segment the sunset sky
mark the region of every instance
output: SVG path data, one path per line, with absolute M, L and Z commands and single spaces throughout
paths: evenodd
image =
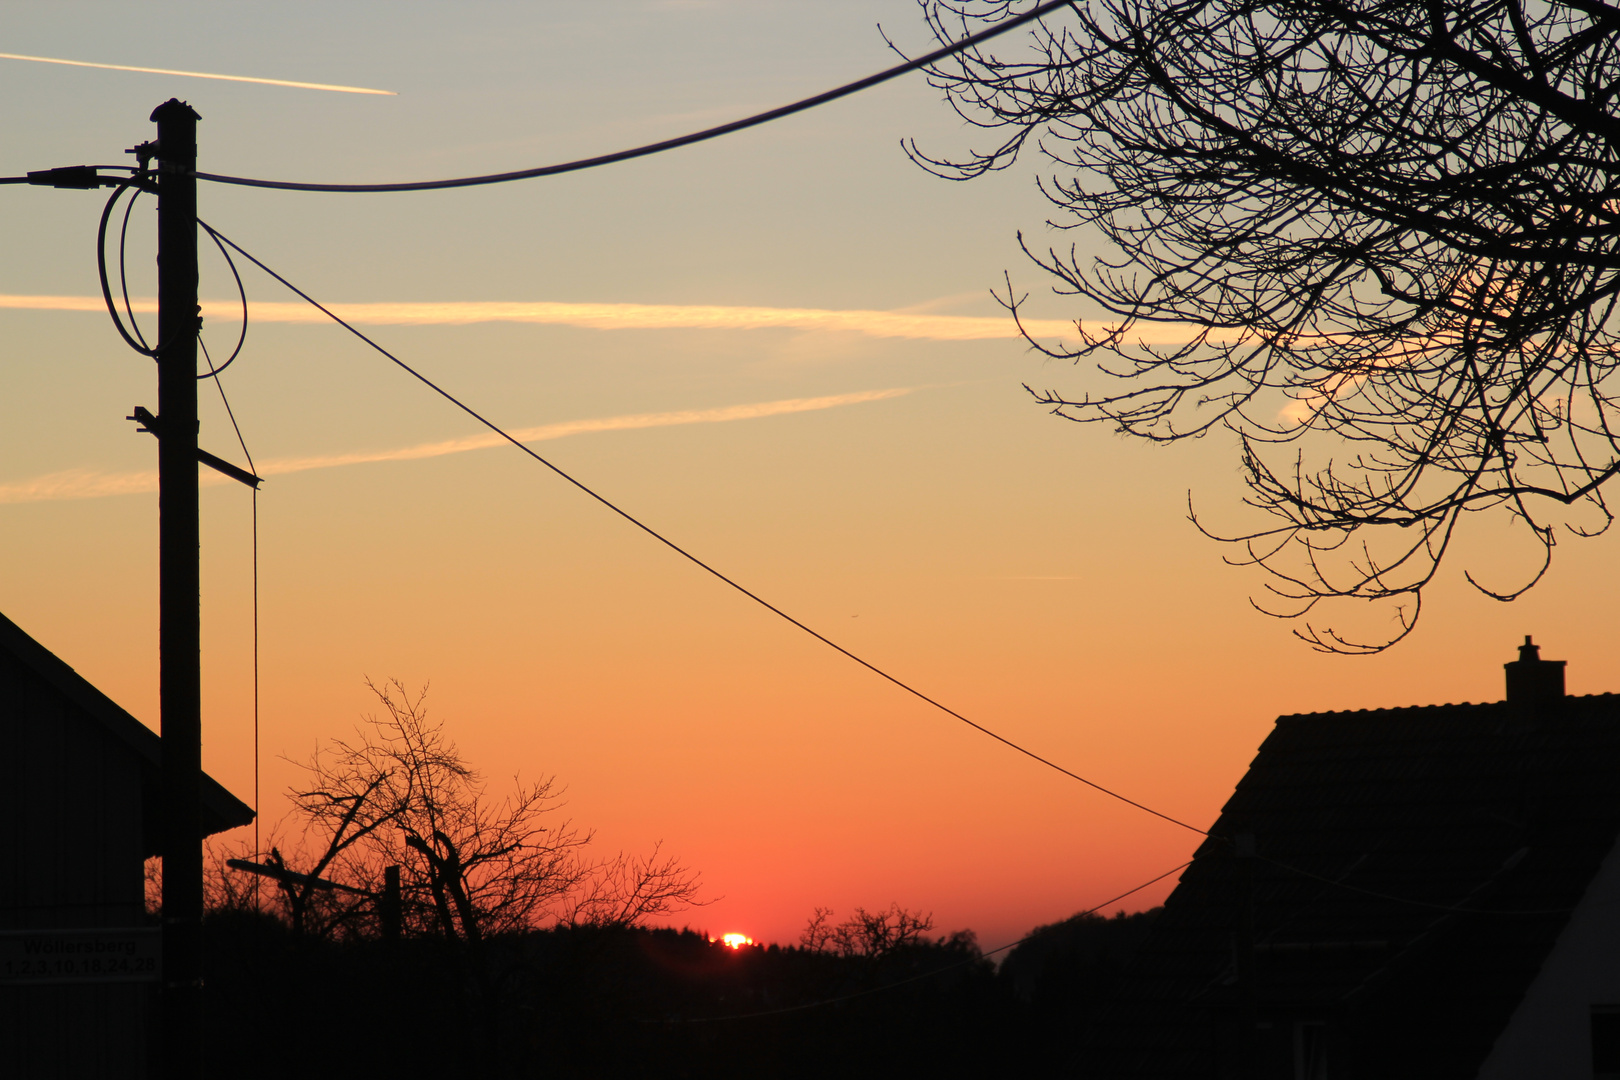
M 1461 573 L 1510 574 L 1525 551 L 1503 521 L 1473 522 L 1413 638 L 1385 656 L 1317 656 L 1249 604 L 1263 583 L 1186 522 L 1188 491 L 1218 526 L 1246 524 L 1233 445 L 1219 437 L 1166 450 L 1047 416 L 1022 385 L 1080 391 L 1099 377 L 1030 352 L 989 295 L 1008 272 L 1046 338 L 1099 314 L 1053 293 L 1017 246 L 1095 242 L 1048 229 L 1034 161 L 967 185 L 936 180 L 905 159 L 902 138 L 945 154 L 982 141 L 915 75 L 772 125 L 627 164 L 493 187 L 406 194 L 310 194 L 201 185 L 202 218 L 593 488 L 795 617 L 958 711 L 1078 773 L 1198 826 L 1208 826 L 1278 713 L 1493 700 L 1524 633 L 1568 665 L 1572 693 L 1616 691 L 1614 539 L 1564 542 L 1546 582 L 1512 606 L 1479 596 Z M 476 426 L 259 272 L 244 269 L 254 322 L 225 386 L 259 470 L 262 818 L 272 832 L 298 761 L 375 710 L 365 679 L 431 686 L 427 702 L 499 795 L 514 776 L 557 775 L 603 854 L 663 847 L 700 871 L 711 904 L 673 921 L 789 943 L 815 907 L 917 907 L 994 948 L 1185 862 L 1199 838 L 1040 766 L 890 685 L 725 587 Z M 151 108 L 173 95 L 198 109 L 201 170 L 243 176 L 343 183 L 427 179 L 534 167 L 662 139 L 791 101 L 892 64 L 879 28 L 912 53 L 930 43 L 912 0 L 672 0 L 616 3 L 52 2 L 6 4 L 0 50 L 13 56 L 254 77 L 257 83 L 0 58 L 0 176 L 71 164 L 118 164 L 152 132 Z M 100 309 L 93 241 L 103 193 L 0 187 L 0 553 L 0 610 L 149 726 L 158 727 L 155 443 L 123 418 L 157 399 L 152 362 L 126 349 Z M 209 476 L 202 496 L 205 767 L 239 795 L 252 799 L 251 513 L 248 491 Z M 204 251 L 202 285 L 210 350 L 235 341 L 234 286 L 217 253 Z M 152 200 L 140 201 L 130 233 L 132 295 L 154 297 Z M 202 446 L 235 462 L 242 456 L 213 386 L 203 385 Z M 1158 902 L 1172 879 L 1120 906 Z M 367 95 L 279 83 L 389 90 Z

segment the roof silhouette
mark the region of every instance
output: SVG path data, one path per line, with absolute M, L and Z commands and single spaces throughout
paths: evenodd
M 161 737 L 124 710 L 55 655 L 4 616 L 0 614 L 0 690 L 10 681 L 4 669 L 4 657 L 9 657 L 31 671 L 117 741 L 122 743 L 140 759 L 144 807 L 142 831 L 144 857 L 159 855 L 162 803 L 159 793 L 162 756 Z M 205 836 L 252 823 L 254 811 L 205 772 L 201 782 L 202 818 Z M 7 719 L 38 721 L 21 715 Z M 15 747 L 19 740 L 11 737 L 8 741 Z M 8 726 L 0 722 L 0 734 Z
M 1383 1077 L 1473 1077 L 1620 834 L 1620 695 L 1602 695 L 1282 716 L 1263 744 L 1125 975 L 1110 1006 L 1082 1031 L 1078 1059 L 1088 1077 L 1172 1077 L 1246 1075 L 1239 1066 L 1246 1031 L 1292 1020 L 1335 1024 L 1335 1057 Z

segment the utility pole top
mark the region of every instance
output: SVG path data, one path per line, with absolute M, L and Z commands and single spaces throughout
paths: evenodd
M 200 121 L 201 117 L 188 103 L 172 98 L 154 108 L 149 120 L 153 122 L 161 122 L 173 119 L 189 117 L 192 121 Z

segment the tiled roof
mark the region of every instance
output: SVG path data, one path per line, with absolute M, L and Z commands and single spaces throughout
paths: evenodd
M 1472 1078 L 1620 831 L 1620 696 L 1605 694 L 1536 705 L 1493 703 L 1285 716 L 1279 719 L 1172 895 L 1107 1010 L 1083 1031 L 1076 1066 L 1085 1077 L 1171 1078 L 1236 1075 L 1235 1033 L 1262 1020 L 1332 1019 L 1345 1052 L 1378 1077 Z M 1252 833 L 1256 858 L 1239 858 L 1237 837 Z

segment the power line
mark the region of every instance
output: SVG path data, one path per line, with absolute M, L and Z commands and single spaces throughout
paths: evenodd
M 129 177 L 106 182 L 115 189 L 106 202 L 99 222 L 97 240 L 98 274 L 107 311 L 120 335 L 134 351 L 155 359 L 159 349 L 146 342 L 133 313 L 128 286 L 126 256 L 127 228 L 135 202 L 148 188 L 150 174 L 138 172 Z M 245 343 L 249 319 L 248 303 L 240 273 L 226 248 L 215 238 L 216 246 L 225 260 L 238 289 L 241 308 L 241 327 L 237 342 L 224 362 L 216 366 L 203 346 L 210 370 L 196 377 L 201 380 L 216 376 L 230 366 L 240 354 Z M 116 205 L 126 192 L 133 192 L 124 212 L 119 229 L 117 266 L 124 313 L 130 323 L 126 330 L 111 291 L 107 262 L 107 228 Z
M 98 224 L 97 243 L 98 274 L 104 301 L 116 331 L 131 349 L 145 356 L 156 358 L 157 349 L 148 345 L 137 324 L 130 306 L 124 262 L 125 246 L 125 231 L 130 210 L 144 188 L 142 174 L 135 175 L 113 182 L 114 190 L 106 202 Z M 107 228 L 117 202 L 132 187 L 134 191 L 120 231 L 119 248 L 119 262 L 120 284 L 130 327 L 126 329 L 112 294 L 107 267 L 106 250 Z
M 1130 798 L 1074 772 L 972 720 L 823 635 L 701 559 L 560 468 L 374 341 L 223 234 L 199 220 L 198 224 L 216 240 L 228 246 L 475 421 L 635 527 L 738 592 L 849 659 L 924 702 L 1027 757 L 1116 800 L 1204 837 L 1210 833 Z
M 686 135 L 594 157 L 510 172 L 427 181 L 362 184 L 315 183 L 268 180 L 202 172 L 193 174 L 197 179 L 223 184 L 281 190 L 348 193 L 420 191 L 494 184 L 567 173 L 639 158 L 698 143 L 781 119 L 871 88 L 959 53 L 1064 7 L 1072 7 L 1074 0 L 1049 0 L 1022 14 L 1011 16 L 996 24 L 947 45 L 874 74 L 780 107 Z M 30 172 L 23 176 L 0 177 L 0 184 L 27 184 L 68 188 L 93 188 L 117 184 L 118 180 L 97 175 L 100 170 L 138 172 L 124 164 L 67 167 Z
M 1073 0 L 1048 0 L 1025 13 L 1011 17 L 956 42 L 877 73 L 787 105 L 693 133 L 613 153 L 563 163 L 509 172 L 431 181 L 367 184 L 308 183 L 264 180 L 200 172 L 195 174 L 199 180 L 235 185 L 284 190 L 330 192 L 394 192 L 432 190 L 502 183 L 572 172 L 656 154 L 771 122 L 865 90 L 963 51 L 1060 8 L 1072 6 Z

